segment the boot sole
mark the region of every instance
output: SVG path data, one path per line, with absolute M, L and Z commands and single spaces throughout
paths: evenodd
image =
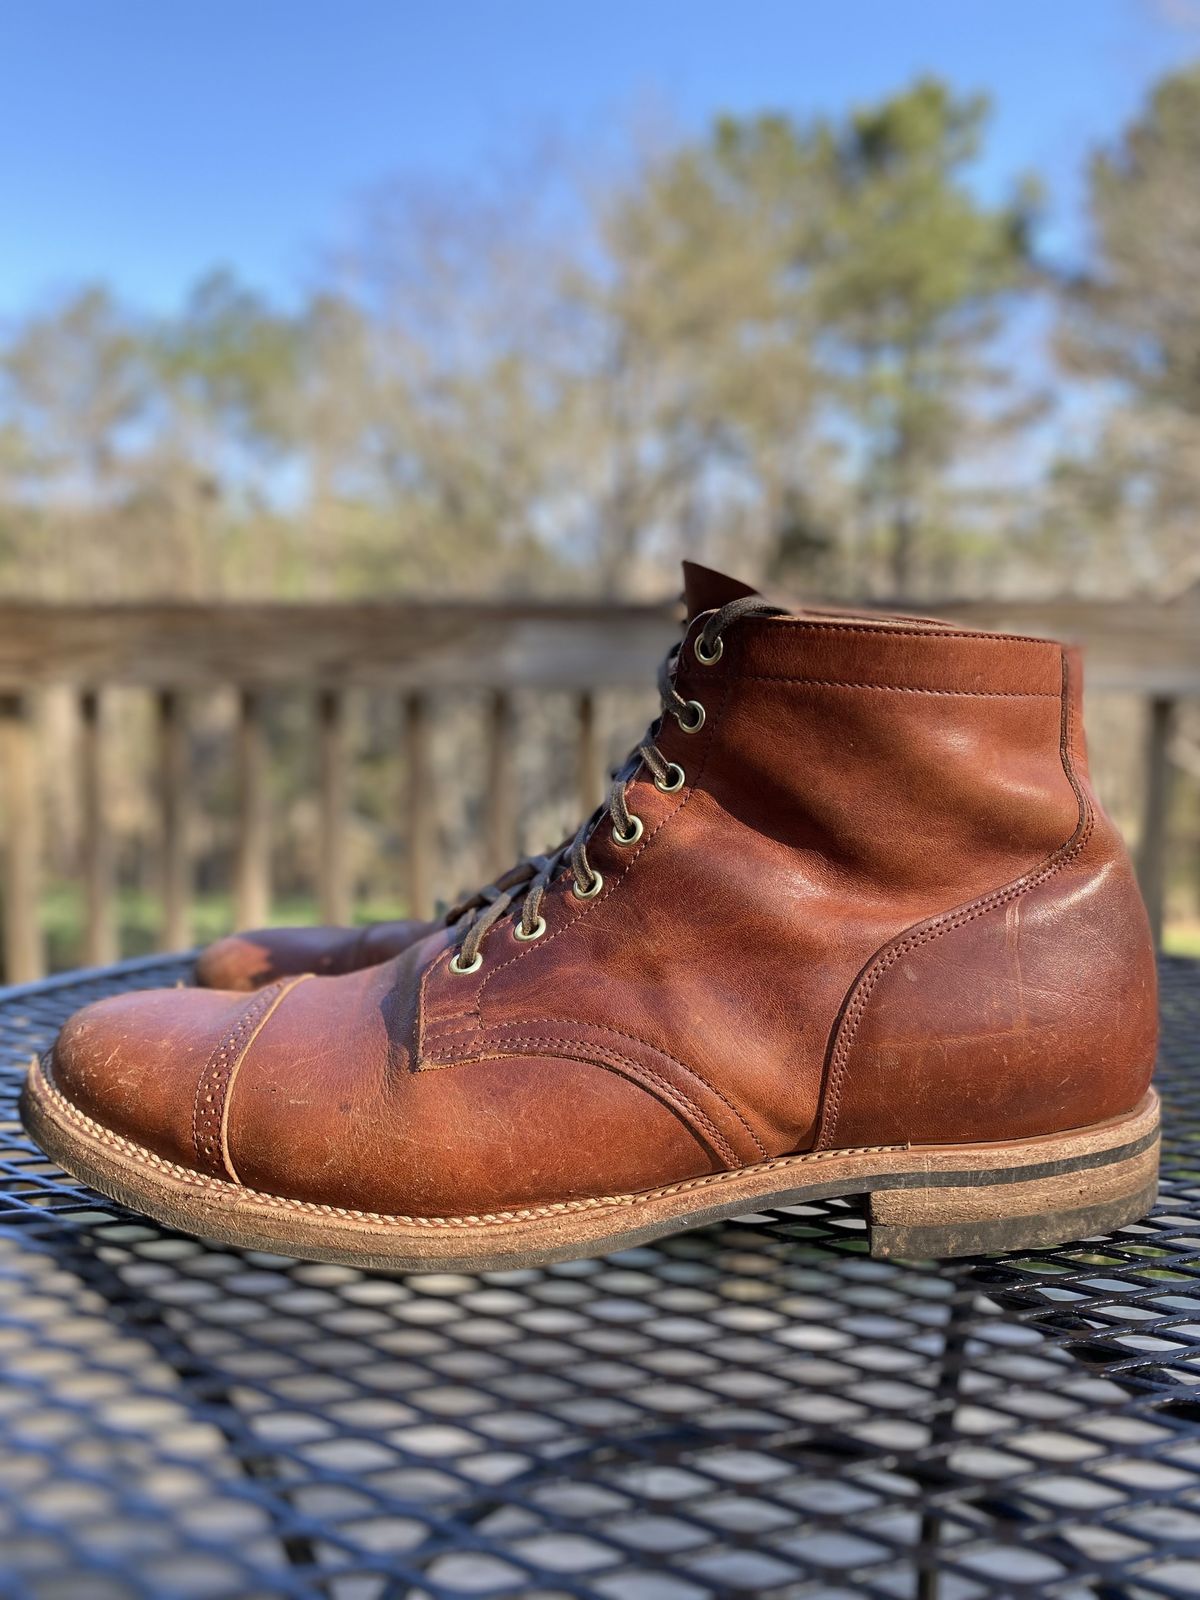
M 1153 1090 L 1132 1113 L 1088 1128 L 1008 1142 L 848 1149 L 803 1153 L 634 1193 L 547 1203 L 499 1213 L 442 1217 L 386 1215 L 268 1195 L 184 1168 L 97 1124 L 62 1095 L 38 1060 L 33 1061 L 19 1106 L 25 1127 L 42 1150 L 74 1177 L 121 1204 L 173 1229 L 227 1245 L 288 1256 L 398 1272 L 507 1270 L 608 1253 L 754 1211 L 794 1206 L 835 1196 L 868 1195 L 869 1252 L 876 1257 L 943 1258 L 1047 1247 L 1108 1232 L 1145 1217 L 1156 1202 L 1161 1108 Z

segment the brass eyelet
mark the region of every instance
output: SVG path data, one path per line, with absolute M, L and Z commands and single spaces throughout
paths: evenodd
M 675 793 L 686 783 L 686 775 L 683 768 L 675 763 L 669 763 L 667 770 L 670 781 L 661 781 L 657 778 L 654 779 L 655 787 L 662 793 Z
M 583 900 L 588 900 L 598 895 L 603 886 L 604 878 L 599 872 L 593 871 L 592 879 L 587 889 L 581 889 L 577 882 L 573 882 L 573 892 L 576 898 Z
M 623 847 L 630 847 L 637 843 L 642 836 L 644 829 L 643 820 L 638 816 L 630 813 L 630 832 L 622 834 L 614 824 L 612 835 L 614 842 Z
M 678 718 L 680 730 L 687 734 L 694 734 L 699 732 L 704 725 L 706 714 L 703 706 L 699 701 L 692 700 L 686 703 L 693 714 L 693 720 L 688 722 Z
M 695 656 L 698 662 L 705 666 L 711 666 L 717 663 L 723 655 L 724 645 L 723 639 L 719 634 L 715 639 L 710 653 L 707 652 L 704 643 L 703 631 L 696 636 L 693 647 Z
M 547 931 L 547 925 L 544 917 L 538 916 L 532 930 L 528 932 L 524 932 L 520 920 L 515 924 L 513 930 L 514 937 L 520 942 L 530 942 L 540 938 Z
M 472 961 L 465 966 L 460 963 L 460 952 L 456 952 L 448 964 L 448 971 L 455 975 L 468 975 L 476 971 L 482 966 L 483 960 L 481 952 L 477 951 Z

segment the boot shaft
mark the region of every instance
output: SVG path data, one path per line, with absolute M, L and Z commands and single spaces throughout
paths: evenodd
M 1049 641 L 961 631 L 936 623 L 801 618 L 746 622 L 729 636 L 727 657 L 705 671 L 685 667 L 686 692 L 714 702 L 715 738 L 702 786 L 729 819 L 800 855 L 802 870 L 838 890 L 853 916 L 856 895 L 922 908 L 931 896 L 950 903 L 1018 875 L 1069 837 L 1078 820 L 1079 800 L 1063 759 L 1066 690 L 1063 650 Z
M 704 722 L 691 734 L 668 719 L 657 744 L 685 776 L 679 790 L 664 794 L 643 771 L 627 788 L 642 836 L 623 847 L 602 820 L 588 848 L 604 886 L 584 902 L 564 888 L 546 898 L 546 937 L 523 945 L 497 931 L 477 976 L 451 978 L 436 963 L 424 982 L 420 1054 L 432 1064 L 530 1050 L 585 1054 L 638 1081 L 686 1114 L 722 1159 L 752 1160 L 818 1145 L 1027 1135 L 1101 1120 L 1136 1103 L 1153 1061 L 1154 976 L 1148 929 L 1122 844 L 1092 796 L 1083 753 L 1077 665 L 1059 644 L 907 618 L 748 617 L 728 630 L 713 661 L 699 645 L 703 616 L 688 625 L 674 682 Z

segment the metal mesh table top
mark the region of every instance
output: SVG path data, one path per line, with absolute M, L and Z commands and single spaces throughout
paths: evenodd
M 871 1261 L 858 1208 L 843 1200 L 739 1220 L 599 1260 L 480 1276 L 391 1277 L 205 1245 L 145 1223 L 66 1178 L 27 1142 L 14 1111 L 24 1066 L 77 1005 L 125 988 L 177 981 L 182 966 L 145 962 L 0 995 L 0 1594 L 48 1600 L 122 1600 L 126 1597 L 595 1597 L 599 1600 L 697 1600 L 726 1595 L 969 1599 L 1030 1593 L 1107 1600 L 1200 1594 L 1200 964 L 1168 960 L 1163 967 L 1165 1033 L 1160 1081 L 1167 1105 L 1162 1200 L 1153 1219 L 1113 1237 L 1031 1254 L 937 1265 Z

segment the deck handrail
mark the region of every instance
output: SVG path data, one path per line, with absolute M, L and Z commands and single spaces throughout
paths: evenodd
M 496 861 L 506 859 L 513 845 L 512 695 L 529 689 L 573 695 L 579 798 L 589 808 L 598 798 L 603 776 L 594 697 L 602 690 L 645 687 L 679 623 L 677 601 L 601 603 L 569 600 L 295 603 L 272 602 L 66 603 L 0 600 L 0 757 L 4 805 L 2 867 L 4 979 L 12 984 L 37 980 L 46 965 L 39 913 L 43 840 L 34 700 L 50 685 L 68 685 L 76 695 L 81 733 L 82 864 L 86 911 L 83 959 L 97 965 L 114 959 L 114 855 L 104 783 L 104 694 L 110 687 L 139 687 L 154 696 L 157 722 L 163 949 L 190 944 L 192 794 L 188 718 L 191 697 L 220 689 L 237 691 L 237 847 L 234 879 L 236 916 L 242 925 L 262 921 L 269 913 L 268 757 L 264 728 L 264 694 L 285 687 L 312 695 L 316 712 L 320 833 L 318 898 L 323 918 L 341 922 L 351 915 L 345 826 L 349 801 L 345 693 L 354 686 L 385 687 L 403 697 L 410 904 L 417 914 L 429 910 L 433 889 L 429 695 L 435 692 L 486 692 L 486 762 L 492 806 L 488 845 Z M 877 604 L 879 608 L 948 618 L 965 626 L 1059 638 L 1083 648 L 1091 691 L 1135 693 L 1147 704 L 1139 874 L 1156 934 L 1162 929 L 1173 726 L 1180 700 L 1200 694 L 1200 597 L 1193 590 L 1173 600 L 979 599 Z

